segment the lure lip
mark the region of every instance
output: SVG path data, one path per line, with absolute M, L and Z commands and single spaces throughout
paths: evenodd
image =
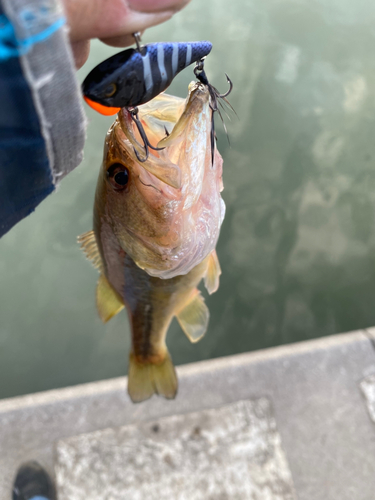
M 118 113 L 121 109 L 121 108 L 106 106 L 97 102 L 96 102 L 84 95 L 83 97 L 86 103 L 93 109 L 101 114 L 105 116 L 112 116 Z

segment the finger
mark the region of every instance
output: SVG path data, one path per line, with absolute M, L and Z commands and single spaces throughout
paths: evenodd
M 176 11 L 181 9 L 191 1 L 189 0 L 128 0 L 128 3 L 131 9 L 138 11 L 147 12 L 155 12 L 165 10 L 171 10 Z
M 134 44 L 135 40 L 133 36 L 131 35 L 124 35 L 122 36 L 106 38 L 102 38 L 101 41 L 106 44 L 113 47 L 126 47 Z
M 76 67 L 78 69 L 82 67 L 84 65 L 88 58 L 90 49 L 90 41 L 88 40 L 84 40 L 82 41 L 72 42 L 71 45 L 74 58 Z
M 110 46 L 117 47 L 126 47 L 134 44 L 135 43 L 135 39 L 133 34 L 131 35 L 125 35 L 118 37 L 113 37 L 102 39 L 100 40 L 104 43 Z M 140 31 L 138 31 L 138 32 L 141 38 L 143 36 L 144 30 Z
M 157 15 L 153 14 L 136 12 L 132 12 L 130 17 L 128 19 L 128 23 L 126 27 L 126 31 L 119 32 L 115 32 L 115 30 L 111 30 L 107 36 L 98 36 L 103 42 L 116 47 L 130 45 L 134 44 L 134 38 L 132 37 L 132 33 L 145 31 L 149 27 L 159 24 L 166 21 L 172 17 L 173 12 L 169 11 L 157 13 Z M 121 43 L 124 36 L 124 44 Z
M 103 39 L 121 37 L 160 23 L 170 18 L 176 10 L 186 3 L 186 0 L 131 0 L 132 4 L 125 0 L 64 0 L 67 19 L 70 27 L 70 36 L 71 42 L 94 38 L 99 38 Z M 143 11 L 144 7 L 149 10 Z M 139 8 L 142 10 L 135 10 Z

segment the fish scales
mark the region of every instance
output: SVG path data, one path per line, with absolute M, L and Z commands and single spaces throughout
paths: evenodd
M 177 391 L 177 376 L 166 345 L 166 335 L 172 319 L 176 317 L 183 331 L 193 343 L 199 341 L 207 330 L 209 311 L 197 287 L 203 278 L 209 294 L 217 290 L 221 272 L 215 249 L 225 210 L 225 206 L 220 194 L 222 190 L 222 159 L 215 147 L 213 165 L 211 158 L 210 140 L 212 113 L 209 94 L 205 84 L 191 83 L 186 101 L 162 94 L 140 108 L 139 115 L 148 137 L 164 150 L 152 151 L 146 162 L 139 162 L 134 150 L 140 146 L 138 132 L 127 110 L 123 108 L 106 135 L 103 163 L 99 174 L 94 206 L 94 229 L 78 238 L 83 249 L 100 273 L 96 294 L 97 309 L 104 323 L 126 307 L 132 331 L 132 342 L 128 378 L 128 392 L 134 402 L 142 401 L 155 393 L 173 399 Z

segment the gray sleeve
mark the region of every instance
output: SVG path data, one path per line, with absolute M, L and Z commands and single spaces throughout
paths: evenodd
M 86 132 L 86 120 L 82 104 L 80 88 L 77 80 L 74 62 L 68 38 L 68 29 L 65 23 L 65 18 L 62 5 L 59 0 L 0 0 L 4 12 L 13 26 L 16 38 L 22 42 L 19 52 L 19 58 L 24 77 L 30 87 L 35 108 L 38 115 L 41 128 L 41 132 L 44 139 L 52 177 L 52 181 L 55 186 L 58 182 L 81 162 L 83 157 L 83 149 Z

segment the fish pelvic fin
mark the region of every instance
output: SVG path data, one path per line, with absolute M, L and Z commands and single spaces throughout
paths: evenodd
M 219 287 L 219 280 L 221 273 L 221 269 L 219 261 L 217 255 L 216 250 L 213 250 L 211 254 L 209 255 L 207 269 L 206 274 L 204 277 L 204 283 L 207 290 L 209 294 L 211 294 L 217 291 Z
M 124 304 L 119 294 L 112 287 L 107 279 L 104 274 L 101 274 L 98 281 L 96 291 L 96 303 L 98 312 L 101 319 L 104 323 L 108 322 L 111 318 L 117 314 L 124 308 Z
M 157 394 L 163 396 L 167 399 L 174 399 L 176 395 L 178 387 L 178 382 L 174 366 L 168 351 L 166 351 L 165 357 L 161 363 L 155 363 L 144 361 L 138 361 L 133 353 L 130 354 L 130 359 L 128 377 L 128 392 L 131 399 L 134 403 L 138 403 L 150 398 L 153 394 Z
M 77 241 L 80 245 L 80 246 L 86 257 L 93 265 L 97 270 L 101 271 L 103 267 L 102 261 L 98 247 L 94 231 L 92 230 L 82 234 L 82 235 L 78 236 Z
M 196 343 L 203 337 L 206 332 L 209 320 L 209 311 L 201 294 L 196 288 L 193 293 L 180 311 L 176 315 L 178 321 L 182 329 L 188 338 L 192 343 Z

